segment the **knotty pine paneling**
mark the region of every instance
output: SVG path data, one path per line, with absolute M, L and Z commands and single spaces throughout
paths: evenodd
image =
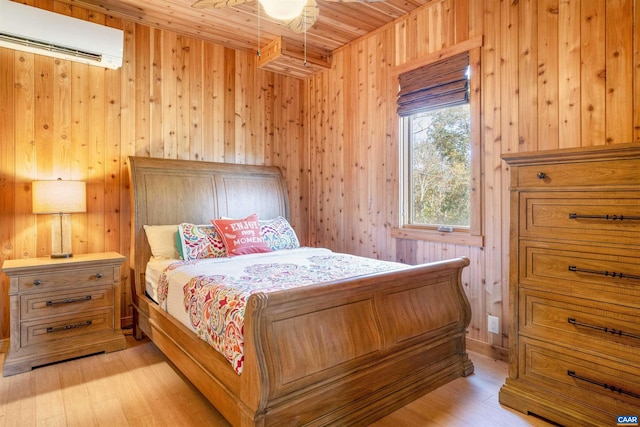
M 74 217 L 74 249 L 78 252 L 103 248 L 129 253 L 129 216 L 126 155 L 136 155 L 281 165 L 288 178 L 293 222 L 304 242 L 362 255 L 416 263 L 463 255 L 472 259 L 462 278 L 474 312 L 468 337 L 476 349 L 500 356 L 508 349 L 508 171 L 499 157 L 503 153 L 640 141 L 640 0 L 519 0 L 434 0 L 402 19 L 335 52 L 332 70 L 301 81 L 255 69 L 255 58 L 250 54 L 75 8 L 49 0 L 39 0 L 36 5 L 125 29 L 125 62 L 119 71 L 106 71 L 0 49 L 0 219 L 0 241 L 3 259 L 47 254 L 49 246 L 48 219 L 30 215 L 30 181 L 56 177 L 90 180 L 91 194 L 102 207 Z M 481 145 L 484 248 L 432 242 L 390 238 L 390 229 L 398 224 L 398 123 L 395 111 L 396 82 L 390 69 L 478 35 L 484 36 L 481 57 Z M 486 333 L 486 314 L 500 316 L 502 336 Z M 2 331 L 5 337 L 8 327 L 6 307 L 2 306 Z
M 504 358 L 509 345 L 508 260 L 509 227 L 508 170 L 499 157 L 504 153 L 640 141 L 640 0 L 528 0 L 512 1 L 490 0 L 434 0 L 394 24 L 357 41 L 335 53 L 332 70 L 308 79 L 308 116 L 311 174 L 311 240 L 313 244 L 356 254 L 412 263 L 428 262 L 463 255 L 472 259 L 463 276 L 463 282 L 471 303 L 473 316 L 469 332 L 470 343 L 477 350 Z M 398 224 L 399 161 L 398 120 L 395 111 L 396 81 L 390 69 L 479 35 L 483 36 L 481 55 L 481 118 L 480 129 L 483 165 L 481 191 L 483 200 L 482 223 L 485 245 L 481 248 L 426 241 L 390 238 L 390 229 Z M 487 313 L 500 317 L 502 334 L 496 335 L 486 333 Z
M 289 185 L 292 223 L 303 243 L 307 240 L 308 214 L 308 161 L 304 147 L 305 81 L 257 69 L 254 55 L 89 11 L 52 0 L 31 0 L 24 3 L 125 30 L 124 63 L 120 70 L 111 70 L 0 48 L 0 260 L 44 256 L 50 253 L 50 216 L 31 214 L 31 182 L 40 179 L 71 179 L 87 181 L 87 213 L 73 215 L 73 253 L 84 253 L 115 250 L 128 256 L 130 241 L 130 207 L 126 158 L 130 155 L 238 163 L 278 165 L 285 172 Z M 1 275 L 3 297 L 0 306 L 0 338 L 7 338 L 9 332 L 7 279 Z M 122 314 L 126 324 L 131 315 L 128 264 L 121 270 L 124 279 Z
M 472 328 L 476 335 L 470 334 L 470 337 L 499 348 L 503 343 L 503 335 L 488 334 L 486 324 L 488 314 L 500 317 L 502 331 L 506 331 L 507 321 L 506 311 L 508 307 L 506 293 L 508 275 L 504 272 L 509 264 L 502 256 L 508 248 L 502 236 L 504 207 L 502 189 L 506 175 L 502 170 L 502 163 L 500 157 L 504 140 L 502 136 L 502 111 L 500 107 L 502 100 L 501 80 L 503 73 L 500 60 L 502 51 L 507 45 L 500 31 L 485 32 L 484 44 L 481 54 L 481 63 L 480 72 L 482 77 L 481 88 L 482 92 L 481 101 L 482 118 L 481 129 L 482 148 L 481 152 L 484 174 L 481 193 L 483 197 L 482 228 L 485 239 L 485 247 L 481 255 L 485 275 L 476 279 L 480 279 L 480 283 L 471 284 L 471 287 L 479 287 L 480 291 L 478 300 L 479 306 L 473 307 L 482 314 L 476 318 L 479 323 Z M 480 26 L 486 29 L 499 27 L 503 11 L 500 7 L 486 8 Z

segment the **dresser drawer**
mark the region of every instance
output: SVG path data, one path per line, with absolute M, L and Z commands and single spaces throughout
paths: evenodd
M 49 318 L 45 320 L 35 320 L 22 322 L 20 326 L 21 332 L 21 347 L 25 347 L 38 344 L 90 334 L 102 330 L 109 330 L 113 329 L 113 310 L 110 308 L 96 311 L 77 313 L 70 315 L 60 316 Z
M 53 315 L 57 315 L 92 310 L 105 307 L 111 307 L 113 304 L 113 289 L 110 285 L 100 287 L 87 287 L 75 290 L 69 290 L 65 292 L 45 293 L 31 293 L 20 296 L 21 308 L 20 314 L 22 320 L 29 320 Z
M 576 296 L 583 298 L 640 308 L 640 249 L 593 246 L 524 240 L 520 244 L 519 271 L 519 280 L 520 286 L 536 288 L 550 292 Z
M 522 166 L 518 168 L 517 182 L 513 183 L 520 189 L 533 188 L 552 188 L 596 186 L 623 186 L 627 184 L 631 185 L 640 181 L 640 169 L 636 162 L 623 162 L 616 160 L 605 160 L 579 163 L 565 163 Z
M 619 414 L 636 414 L 640 409 L 640 366 L 636 363 L 625 363 L 621 361 L 590 355 L 544 342 L 522 337 L 519 342 L 520 357 L 519 374 L 521 379 L 541 388 L 541 392 L 550 398 L 554 392 L 562 398 L 570 397 L 572 400 L 588 402 L 594 407 L 615 407 Z
M 564 346 L 577 349 L 594 354 L 608 354 L 615 357 L 623 357 L 640 365 L 640 324 L 638 320 L 638 309 L 624 306 L 609 304 L 593 300 L 586 300 L 573 297 L 522 289 L 520 293 L 520 308 L 519 327 L 522 334 L 538 339 L 557 342 Z
M 18 277 L 19 291 L 38 291 L 51 290 L 55 288 L 70 287 L 75 287 L 89 285 L 113 285 L 114 279 L 113 268 L 103 267 L 98 267 L 89 269 L 70 269 L 64 272 L 48 273 L 43 273 L 28 275 L 23 275 Z
M 636 192 L 524 192 L 520 194 L 520 237 L 534 237 L 608 243 L 627 244 L 636 244 L 640 239 L 640 194 Z

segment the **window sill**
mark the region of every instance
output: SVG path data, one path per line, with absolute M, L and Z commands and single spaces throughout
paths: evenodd
M 484 247 L 484 239 L 482 235 L 476 236 L 462 232 L 440 232 L 433 230 L 410 228 L 394 228 L 390 231 L 393 238 L 414 240 L 419 240 L 430 241 L 453 244 L 477 247 Z

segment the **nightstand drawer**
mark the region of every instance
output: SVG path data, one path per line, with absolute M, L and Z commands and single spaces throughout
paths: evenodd
M 638 310 L 634 308 L 604 303 L 596 300 L 588 300 L 526 289 L 520 289 L 520 330 L 523 335 L 547 341 L 551 336 L 558 345 L 581 350 L 595 354 L 608 354 L 614 357 L 623 357 L 640 365 L 640 325 L 638 321 Z
M 113 327 L 113 310 L 110 308 L 107 309 L 51 318 L 44 320 L 40 320 L 26 321 L 21 323 L 21 347 L 26 347 L 32 345 L 89 334 L 102 330 L 111 330 Z
M 624 244 L 636 244 L 640 239 L 640 198 L 638 192 L 627 191 L 619 192 L 524 192 L 520 194 L 520 231 L 521 237 L 529 238 L 533 237 L 582 241 Z
M 92 269 L 70 269 L 64 272 L 56 273 L 44 273 L 29 275 L 23 275 L 18 278 L 18 282 L 20 291 L 35 291 L 52 290 L 52 288 L 75 287 L 89 285 L 112 285 L 114 281 L 113 268 L 99 267 Z
M 520 338 L 520 378 L 535 385 L 544 391 L 545 395 L 550 399 L 554 392 L 563 397 L 569 396 L 573 399 L 580 401 L 587 401 L 597 407 L 606 407 L 612 405 L 622 414 L 631 413 L 635 414 L 640 408 L 640 366 L 636 364 L 621 363 L 615 360 L 602 358 L 526 338 Z
M 21 296 L 21 321 L 51 316 L 87 311 L 107 307 L 111 307 L 113 303 L 113 290 L 111 286 L 84 288 L 76 290 L 69 290 L 66 292 L 44 293 L 34 293 Z

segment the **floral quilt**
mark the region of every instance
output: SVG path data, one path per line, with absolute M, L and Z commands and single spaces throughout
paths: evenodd
M 184 308 L 188 314 L 191 325 L 199 337 L 211 345 L 228 360 L 239 375 L 242 371 L 244 358 L 243 349 L 244 317 L 246 302 L 252 293 L 280 290 L 402 268 L 406 265 L 337 253 L 324 249 L 300 248 L 269 253 L 236 256 L 232 258 L 221 258 L 173 262 L 161 275 L 158 284 L 159 305 L 166 310 L 167 293 L 169 286 L 181 286 L 184 294 Z M 181 278 L 178 284 L 172 277 Z

